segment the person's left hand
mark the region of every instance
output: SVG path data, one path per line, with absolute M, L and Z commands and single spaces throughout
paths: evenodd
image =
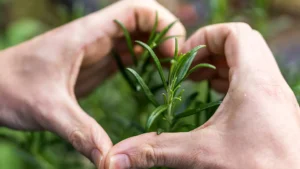
M 81 96 L 87 94 L 92 90 L 109 75 L 116 70 L 112 59 L 108 55 L 115 46 L 123 57 L 128 56 L 126 50 L 121 50 L 125 45 L 122 32 L 118 25 L 112 21 L 116 19 L 123 23 L 134 36 L 139 35 L 138 39 L 145 39 L 151 30 L 154 24 L 156 10 L 159 14 L 158 32 L 176 19 L 173 15 L 155 1 L 153 0 L 142 1 L 136 0 L 123 0 L 100 11 L 49 32 L 34 39 L 17 46 L 0 52 L 0 126 L 23 130 L 49 130 L 59 135 L 70 142 L 79 151 L 92 160 L 96 164 L 98 168 L 101 168 L 101 159 L 104 159 L 107 153 L 112 146 L 111 141 L 106 133 L 98 123 L 81 109 L 77 102 L 76 96 Z M 170 30 L 169 35 L 185 35 L 184 27 L 178 23 Z M 161 52 L 167 55 L 172 55 L 174 47 L 174 43 L 170 42 L 166 42 Z

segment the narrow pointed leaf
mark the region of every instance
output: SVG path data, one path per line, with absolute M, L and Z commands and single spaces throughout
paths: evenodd
M 140 72 L 144 72 L 146 67 L 147 67 L 147 64 L 148 66 L 150 62 L 149 51 L 147 50 L 145 50 L 142 54 L 140 58 L 141 58 L 139 63 L 138 64 L 138 70 L 143 70 Z M 160 34 L 156 33 L 154 38 L 152 42 L 148 44 L 151 46 L 150 47 L 152 50 L 156 48 L 157 46 L 156 39 L 157 39 L 159 35 Z
M 177 62 L 176 58 L 171 61 L 171 66 L 168 76 L 168 83 L 171 83 L 171 80 L 175 78 L 174 76 L 175 74 L 176 69 L 177 71 L 177 66 L 178 62 Z
M 184 79 L 192 63 L 192 62 L 194 59 L 197 53 L 195 52 L 196 53 L 192 53 L 189 55 L 185 56 L 186 58 L 182 60 L 182 61 L 179 66 L 180 66 L 178 70 L 176 76 L 177 74 L 178 80 L 177 78 L 177 82 L 176 86 L 178 83 L 179 82 L 183 80 L 181 79 Z
M 190 76 L 190 75 L 196 71 L 201 68 L 208 68 L 215 69 L 217 68 L 213 65 L 206 63 L 203 63 L 199 64 L 195 66 L 190 70 L 188 72 L 185 77 L 186 78 Z
M 146 130 L 149 131 L 150 128 L 154 122 L 163 112 L 167 110 L 168 106 L 167 105 L 164 105 L 157 107 L 151 114 L 149 118 L 148 119 L 146 126 Z
M 218 106 L 221 104 L 221 101 L 216 101 L 218 102 L 213 102 L 205 104 L 199 106 L 199 108 L 194 109 L 190 109 L 176 115 L 175 114 L 175 119 L 178 119 L 186 117 L 193 115 L 197 113 L 199 113 L 205 110 L 213 107 Z
M 140 41 L 136 41 L 136 43 L 137 43 L 147 50 L 149 51 L 151 57 L 152 57 L 157 68 L 162 81 L 164 85 L 165 89 L 167 89 L 167 85 L 165 77 L 163 71 L 162 67 L 158 58 L 152 49 L 146 44 Z
M 160 32 L 158 37 L 157 38 L 158 41 L 161 41 L 169 31 L 177 22 L 177 20 L 175 21 L 170 24 Z
M 175 47 L 174 58 L 177 58 L 178 54 L 178 40 L 179 39 L 175 38 Z
M 216 69 L 216 67 L 210 64 L 206 63 L 201 63 L 203 64 L 199 64 L 195 66 L 191 69 L 189 70 L 186 76 L 187 77 L 194 72 L 200 68 L 207 68 Z
M 201 45 L 196 47 L 186 54 L 180 57 L 178 60 L 177 68 L 174 75 L 177 76 L 177 83 L 176 85 L 184 79 L 194 59 L 197 54 L 198 50 L 206 46 Z
M 136 79 L 144 92 L 144 93 L 148 99 L 154 106 L 158 106 L 159 105 L 154 96 L 147 85 L 146 85 L 144 81 L 136 71 L 130 68 L 127 68 L 127 69 Z
M 134 64 L 137 65 L 137 59 L 134 52 L 132 40 L 129 33 L 127 29 L 122 23 L 117 20 L 114 20 L 115 23 L 120 26 L 123 31 L 127 44 L 128 48 L 132 58 Z
M 168 36 L 164 38 L 161 38 L 163 39 L 158 42 L 159 45 L 171 39 L 176 38 L 180 38 L 185 36 L 181 35 L 174 35 L 172 36 Z
M 207 46 L 205 45 L 200 45 L 198 46 L 197 46 L 188 52 L 189 53 L 183 54 L 185 55 L 189 55 L 193 53 L 197 52 L 201 49 Z M 184 56 L 181 58 L 179 59 L 182 59 L 184 58 Z

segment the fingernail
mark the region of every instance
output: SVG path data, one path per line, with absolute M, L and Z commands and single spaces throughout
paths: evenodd
M 93 163 L 95 164 L 98 169 L 100 169 L 101 162 L 102 160 L 102 156 L 99 150 L 98 149 L 94 149 L 92 152 L 91 156 L 92 156 Z
M 127 155 L 123 154 L 121 155 L 116 155 L 112 157 L 111 156 L 110 162 L 109 169 L 129 169 L 131 168 L 130 163 L 129 157 Z

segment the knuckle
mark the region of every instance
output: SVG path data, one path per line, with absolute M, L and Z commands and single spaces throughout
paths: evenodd
M 107 142 L 106 138 L 102 135 L 103 133 L 99 130 L 99 126 L 92 123 L 95 123 L 91 120 L 88 124 L 90 124 L 88 126 L 85 124 L 80 124 L 70 129 L 66 129 L 67 139 L 73 146 L 74 148 L 84 155 L 89 158 L 91 158 L 91 154 L 93 150 L 95 148 L 99 149 L 101 153 L 109 152 L 108 148 L 112 147 L 111 142 Z
M 136 160 L 138 160 L 138 164 L 141 164 L 141 166 L 146 166 L 149 168 L 159 165 L 160 166 L 162 166 L 166 164 L 166 160 L 162 152 L 162 150 L 160 150 L 160 148 L 150 144 L 145 144 L 141 146 L 139 152 L 141 152 L 138 156 L 140 157 Z
M 144 145 L 142 148 L 142 156 L 144 160 L 145 158 L 145 163 L 146 163 L 145 165 L 149 167 L 153 167 L 156 163 L 157 165 L 157 158 L 154 147 L 152 145 L 146 144 L 148 145 Z
M 75 149 L 87 156 L 88 156 L 88 152 L 85 152 L 86 148 L 85 145 L 87 141 L 86 142 L 85 137 L 83 133 L 79 130 L 74 130 L 67 136 L 69 141 L 73 146 Z

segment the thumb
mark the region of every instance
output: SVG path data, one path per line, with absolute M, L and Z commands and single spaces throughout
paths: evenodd
M 48 114 L 47 116 L 49 124 L 45 124 L 47 125 L 49 130 L 54 132 L 70 142 L 76 150 L 80 152 L 92 161 L 98 168 L 102 168 L 102 162 L 112 146 L 112 143 L 109 137 L 100 125 L 96 121 L 83 111 L 77 103 L 71 99 L 65 99 L 63 103 L 65 103 L 58 106 L 58 110 L 50 115 Z
M 193 168 L 195 157 L 191 156 L 196 154 L 194 152 L 200 150 L 195 148 L 193 144 L 198 143 L 193 138 L 191 140 L 192 132 L 187 133 L 175 133 L 173 134 L 165 133 L 158 135 L 155 133 L 150 133 L 134 137 L 121 142 L 113 147 L 110 152 L 108 157 L 106 158 L 105 167 L 107 169 L 122 169 L 143 168 L 160 167 L 181 168 Z

